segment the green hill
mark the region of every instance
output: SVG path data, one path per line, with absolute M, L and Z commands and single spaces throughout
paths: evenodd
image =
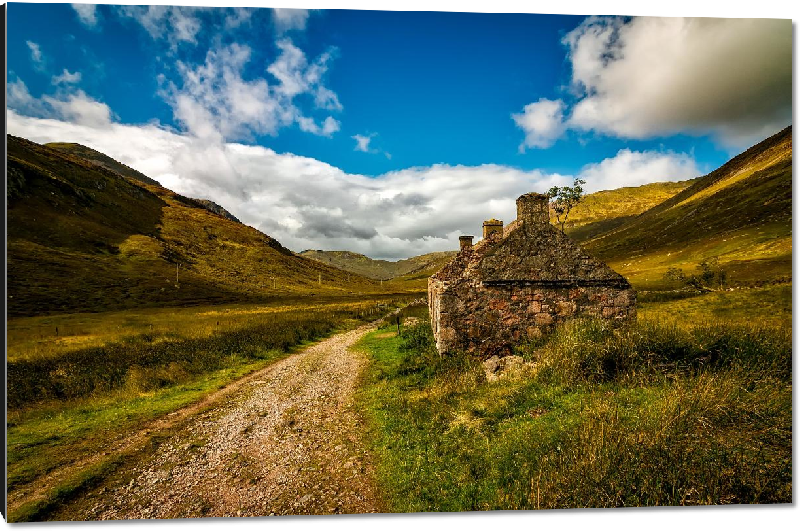
M 665 201 L 692 184 L 693 180 L 688 181 L 652 183 L 636 187 L 627 187 L 611 190 L 601 191 L 586 195 L 581 201 L 569 214 L 568 220 L 565 224 L 565 231 L 575 240 L 584 241 L 616 228 L 649 209 Z M 551 221 L 556 224 L 555 215 L 551 215 Z
M 69 143 L 55 142 L 44 144 L 46 147 L 82 158 L 94 164 L 113 171 L 119 174 L 146 184 L 155 185 L 160 185 L 159 182 L 124 164 L 106 155 L 91 148 L 75 143 Z
M 44 146 L 85 159 L 92 163 L 117 173 L 127 178 L 143 183 L 157 186 L 161 186 L 159 182 L 124 164 L 106 155 L 91 148 L 75 143 L 48 143 Z M 233 221 L 240 222 L 240 220 L 221 206 L 211 200 L 205 199 L 193 199 L 196 203 L 210 211 Z
M 717 258 L 732 283 L 755 284 L 791 279 L 792 253 L 792 131 L 789 127 L 754 146 L 711 173 L 695 180 L 680 192 L 635 217 L 599 234 L 573 234 L 590 253 L 604 260 L 639 287 L 658 287 L 663 285 L 663 275 L 667 268 L 677 267 L 691 273 L 702 260 Z
M 344 270 L 378 280 L 388 280 L 400 277 L 424 277 L 425 279 L 455 256 L 456 251 L 434 252 L 397 261 L 375 260 L 364 255 L 347 251 L 336 251 L 306 250 L 299 254 L 305 257 L 325 263 Z
M 378 282 L 296 255 L 274 239 L 250 227 L 214 214 L 198 203 L 133 174 L 120 174 L 118 165 L 96 162 L 8 135 L 7 220 L 8 316 L 17 316 L 82 311 L 103 311 L 137 307 L 268 300 L 277 297 L 322 295 L 355 296 L 359 293 L 382 291 Z

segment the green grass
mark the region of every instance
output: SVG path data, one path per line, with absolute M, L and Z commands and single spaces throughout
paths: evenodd
M 792 324 L 792 284 L 779 284 L 757 288 L 740 288 L 727 291 L 723 290 L 704 294 L 681 292 L 677 293 L 691 296 L 668 301 L 661 300 L 647 301 L 673 292 L 656 292 L 638 297 L 641 303 L 638 310 L 639 317 L 646 320 L 667 323 L 676 323 L 681 326 L 688 326 L 700 322 L 721 322 L 731 324 L 747 324 L 755 322 L 772 327 L 779 327 L 791 330 Z
M 174 328 L 141 326 L 147 322 L 158 322 L 163 316 L 159 312 L 147 311 L 127 316 L 123 313 L 85 318 L 83 326 L 92 326 L 97 344 L 87 347 L 57 346 L 48 350 L 31 350 L 29 342 L 21 341 L 21 345 L 10 344 L 10 351 L 16 353 L 8 358 L 7 483 L 10 494 L 29 485 L 39 477 L 75 462 L 109 450 L 113 443 L 138 430 L 151 421 L 192 403 L 251 372 L 264 367 L 302 346 L 344 329 L 378 318 L 394 307 L 393 301 L 377 299 L 342 304 L 339 300 L 305 307 L 280 306 L 269 308 L 254 306 L 200 307 L 193 314 L 187 309 L 175 317 Z M 97 478 L 88 469 L 64 479 L 46 497 L 45 501 L 16 507 L 10 512 L 11 520 L 41 519 L 61 500 Z M 48 318 L 49 327 L 60 325 L 63 334 L 65 323 L 81 322 L 78 315 Z M 119 456 L 111 452 L 91 468 L 102 474 Z M 25 339 L 22 327 L 13 338 L 19 341 Z M 136 326 L 141 327 L 138 334 L 127 335 Z M 118 326 L 126 317 L 130 320 L 125 328 Z
M 488 381 L 479 361 L 463 356 L 440 357 L 433 348 L 429 324 L 404 330 L 400 336 L 386 330 L 371 333 L 359 344 L 372 359 L 359 400 L 369 420 L 369 437 L 376 456 L 378 477 L 393 511 L 401 512 L 791 502 L 791 334 L 787 329 L 744 326 L 707 321 L 699 328 L 642 319 L 635 325 L 621 329 L 590 321 L 574 321 L 539 344 L 519 349 L 526 362 L 495 381 Z

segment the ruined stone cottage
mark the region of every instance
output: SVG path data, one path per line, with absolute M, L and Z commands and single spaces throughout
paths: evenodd
M 549 201 L 546 195 L 530 193 L 517 198 L 517 220 L 504 228 L 502 221 L 491 219 L 483 223 L 483 240 L 472 246 L 473 236 L 460 236 L 460 250 L 457 256 L 429 279 L 428 298 L 433 331 L 439 352 L 462 350 L 486 357 L 510 353 L 512 346 L 527 339 L 537 337 L 568 319 L 577 316 L 591 316 L 622 321 L 635 317 L 636 294 L 626 279 L 603 263 L 589 256 L 574 242 L 549 222 Z

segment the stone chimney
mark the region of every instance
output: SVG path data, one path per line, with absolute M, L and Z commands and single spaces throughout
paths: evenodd
M 483 222 L 483 239 L 485 240 L 490 238 L 494 234 L 498 234 L 497 238 L 498 237 L 502 237 L 503 229 L 503 222 L 499 220 L 495 219 L 491 219 Z
M 549 196 L 533 192 L 520 196 L 517 200 L 517 220 L 534 225 L 549 224 Z
M 473 236 L 466 235 L 462 236 L 459 236 L 460 250 L 461 252 L 468 251 L 472 251 L 473 241 Z

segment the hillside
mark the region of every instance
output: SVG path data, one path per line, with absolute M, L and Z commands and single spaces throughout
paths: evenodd
M 364 255 L 347 251 L 335 251 L 305 250 L 300 255 L 348 271 L 378 280 L 387 280 L 405 276 L 422 276 L 426 278 L 439 269 L 455 255 L 455 251 L 434 252 L 401 260 L 395 262 L 384 260 L 375 260 Z
M 128 166 L 106 155 L 91 148 L 75 143 L 47 143 L 45 146 L 65 153 L 79 157 L 99 166 L 115 172 L 127 178 L 143 183 L 157 186 L 161 186 L 159 182 Z M 211 200 L 205 199 L 193 199 L 197 204 L 210 211 L 233 221 L 240 222 L 240 220 L 221 206 Z
M 296 255 L 257 230 L 212 213 L 198 203 L 133 175 L 124 176 L 104 165 L 8 135 L 7 220 L 8 316 L 19 316 L 81 311 L 103 311 L 137 307 L 265 300 L 276 297 L 320 295 L 350 296 L 382 289 L 377 282 Z
M 84 159 L 94 164 L 113 171 L 125 177 L 144 183 L 152 185 L 160 185 L 159 182 L 128 166 L 106 155 L 91 148 L 75 143 L 56 142 L 44 144 L 46 147 Z
M 792 128 L 788 128 L 754 146 L 711 173 L 695 180 L 687 187 L 670 198 L 612 229 L 588 237 L 581 242 L 588 252 L 606 261 L 640 288 L 659 284 L 667 267 L 677 267 L 691 273 L 702 259 L 717 258 L 733 283 L 761 283 L 790 278 L 792 255 Z
M 649 209 L 661 203 L 690 186 L 695 181 L 688 181 L 652 183 L 636 187 L 625 187 L 617 189 L 601 191 L 586 195 L 582 199 L 569 214 L 568 220 L 565 224 L 565 231 L 574 239 L 578 241 L 584 241 L 616 228 Z M 555 215 L 551 213 L 551 222 L 557 223 Z

